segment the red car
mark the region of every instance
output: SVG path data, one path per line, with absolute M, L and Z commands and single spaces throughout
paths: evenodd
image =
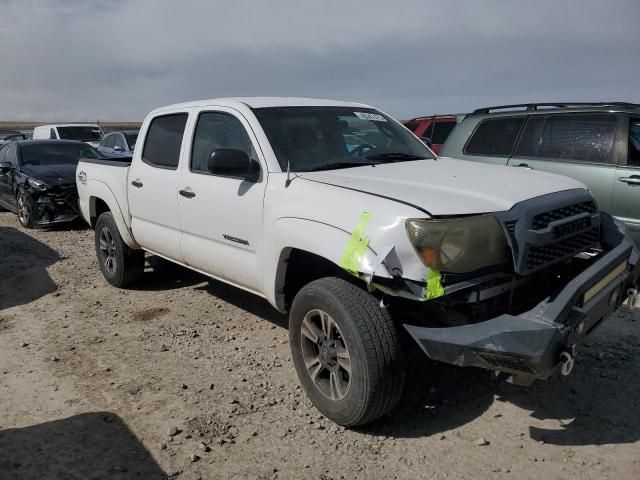
M 428 143 L 431 149 L 438 155 L 446 139 L 455 126 L 460 116 L 456 115 L 435 115 L 433 116 L 419 117 L 402 123 L 413 132 L 418 137 L 424 139 L 428 139 Z

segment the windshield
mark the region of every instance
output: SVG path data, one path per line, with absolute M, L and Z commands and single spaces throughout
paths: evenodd
M 135 133 L 125 133 L 126 140 L 130 150 L 133 151 L 138 137 L 138 133 L 137 132 Z
M 24 165 L 57 165 L 64 164 L 73 165 L 77 164 L 80 158 L 103 159 L 105 158 L 95 149 L 89 145 L 77 144 L 68 144 L 60 142 L 61 143 L 35 144 L 21 145 L 21 163 Z
M 101 129 L 95 126 L 74 126 L 72 127 L 58 127 L 58 132 L 60 139 L 77 140 L 87 142 L 96 141 L 100 141 L 103 136 Z
M 286 171 L 289 163 L 291 171 L 304 171 L 325 170 L 393 162 L 433 159 L 433 155 L 424 144 L 411 133 L 389 117 L 374 109 L 352 107 L 271 107 L 253 109 L 273 148 L 282 170 Z

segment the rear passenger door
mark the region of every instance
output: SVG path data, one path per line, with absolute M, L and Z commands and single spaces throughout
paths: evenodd
M 512 154 L 517 139 L 525 120 L 525 116 L 511 116 L 505 117 L 489 118 L 481 121 L 477 126 L 466 143 L 463 147 L 463 157 L 459 157 L 454 153 L 449 154 L 456 158 L 462 158 L 469 160 L 501 165 L 507 165 L 509 158 Z
M 199 111 L 195 122 L 192 145 L 189 156 L 183 164 L 178 198 L 180 218 L 183 233 L 182 240 L 182 253 L 185 263 L 214 276 L 256 292 L 261 290 L 259 254 L 261 247 L 263 202 L 267 178 L 263 174 L 256 183 L 233 177 L 211 174 L 206 166 L 212 150 L 223 148 L 243 150 L 249 157 L 259 162 L 265 172 L 265 163 L 257 146 L 257 141 L 246 119 L 233 109 L 220 107 Z
M 546 171 L 571 177 L 580 181 L 589 187 L 597 201 L 600 209 L 610 213 L 612 206 L 612 194 L 616 168 L 617 151 L 615 148 L 619 121 L 618 116 L 604 113 L 586 114 L 567 113 L 550 115 L 531 115 L 528 119 L 514 152 L 509 161 L 510 166 Z
M 628 131 L 625 125 L 622 130 L 628 133 L 628 140 L 626 143 L 627 151 L 616 170 L 614 186 L 612 214 L 626 223 L 635 242 L 640 246 L 640 118 L 632 118 L 629 120 Z
M 182 262 L 180 246 L 181 233 L 178 212 L 178 167 L 182 151 L 183 137 L 188 116 L 187 112 L 182 111 L 159 115 L 152 119 L 147 129 L 141 151 L 136 153 L 129 171 L 127 191 L 131 218 L 131 226 L 134 237 L 138 243 L 146 249 L 165 257 Z

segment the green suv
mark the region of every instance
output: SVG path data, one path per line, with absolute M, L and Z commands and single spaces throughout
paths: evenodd
M 601 209 L 625 222 L 636 244 L 640 246 L 640 104 L 617 103 L 558 103 L 510 105 L 478 109 L 464 118 L 449 136 L 441 151 L 439 156 L 546 171 L 572 177 L 586 184 L 591 190 Z

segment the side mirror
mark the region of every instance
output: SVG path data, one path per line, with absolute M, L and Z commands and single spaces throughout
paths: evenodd
M 207 167 L 210 173 L 215 175 L 241 179 L 252 182 L 257 182 L 260 176 L 260 166 L 258 162 L 249 158 L 249 157 L 244 151 L 230 148 L 221 148 L 212 151 L 208 160 Z
M 119 152 L 123 151 L 123 148 L 121 146 L 117 145 L 113 147 L 113 150 Z
M 421 137 L 421 140 L 430 148 L 431 148 L 433 144 L 431 139 L 428 137 Z

